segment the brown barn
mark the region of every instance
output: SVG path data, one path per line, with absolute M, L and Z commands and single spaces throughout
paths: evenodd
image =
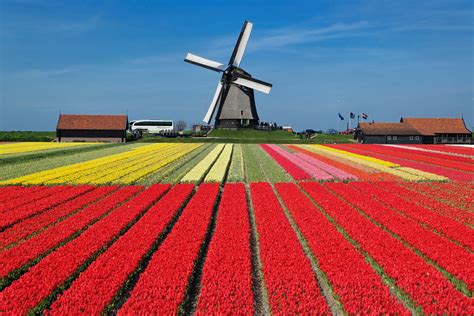
M 448 143 L 455 144 L 471 144 L 471 132 L 466 127 L 463 118 L 401 118 L 399 123 L 392 123 L 376 122 L 368 123 L 364 122 L 359 124 L 355 132 L 354 136 L 360 143 L 397 144 L 444 144 Z
M 128 116 L 124 115 L 81 115 L 61 114 L 59 117 L 56 130 L 58 142 L 85 141 L 123 142 L 126 140 L 126 133 L 128 126 Z
M 401 118 L 400 123 L 409 124 L 423 135 L 423 143 L 435 144 L 452 143 L 471 143 L 472 132 L 466 128 L 465 123 L 463 118 Z

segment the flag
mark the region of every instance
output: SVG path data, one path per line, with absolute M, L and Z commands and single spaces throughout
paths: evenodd
M 366 120 L 368 117 L 368 116 L 366 113 L 362 113 L 362 118 Z
M 339 118 L 342 120 L 344 120 L 344 118 L 339 112 L 338 114 Z
M 355 118 L 355 114 L 352 112 L 350 112 L 350 119 L 354 119 Z

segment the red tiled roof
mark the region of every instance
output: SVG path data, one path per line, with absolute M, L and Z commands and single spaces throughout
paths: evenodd
M 58 120 L 57 129 L 66 130 L 127 130 L 128 118 L 126 115 L 81 115 L 61 114 Z
M 462 118 L 401 118 L 400 122 L 410 125 L 417 130 L 423 135 L 430 136 L 443 133 L 448 134 L 455 134 L 472 133 L 466 127 Z
M 364 123 L 359 123 L 359 129 L 366 135 L 421 135 L 420 132 L 411 127 L 410 125 L 402 123 L 386 123 L 380 122 L 372 123 L 368 123 L 362 122 Z

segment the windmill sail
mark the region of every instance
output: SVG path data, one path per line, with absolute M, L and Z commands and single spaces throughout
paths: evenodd
M 251 22 L 245 21 L 238 39 L 229 62 L 229 65 L 233 65 L 234 66 L 239 67 L 241 61 L 247 45 L 253 25 Z

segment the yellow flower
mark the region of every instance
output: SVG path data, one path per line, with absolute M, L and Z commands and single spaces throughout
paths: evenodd
M 231 160 L 233 144 L 227 144 L 223 150 L 219 157 L 207 175 L 204 181 L 207 182 L 222 182 L 224 179 L 225 174 L 230 161 Z
M 87 184 L 123 183 L 129 184 L 152 172 L 158 170 L 163 166 L 172 161 L 201 146 L 203 144 L 185 144 L 161 143 L 142 146 L 123 153 L 65 166 L 43 171 L 21 177 L 0 182 L 0 184 Z
M 6 144 L 0 145 L 0 155 L 15 154 L 27 152 L 37 151 L 44 150 L 65 148 L 72 147 L 91 145 L 95 143 L 64 143 L 42 142 L 20 142 L 22 143 Z
M 218 144 L 209 154 L 192 169 L 181 179 L 181 182 L 200 182 L 201 180 L 219 156 L 223 149 L 225 144 Z

